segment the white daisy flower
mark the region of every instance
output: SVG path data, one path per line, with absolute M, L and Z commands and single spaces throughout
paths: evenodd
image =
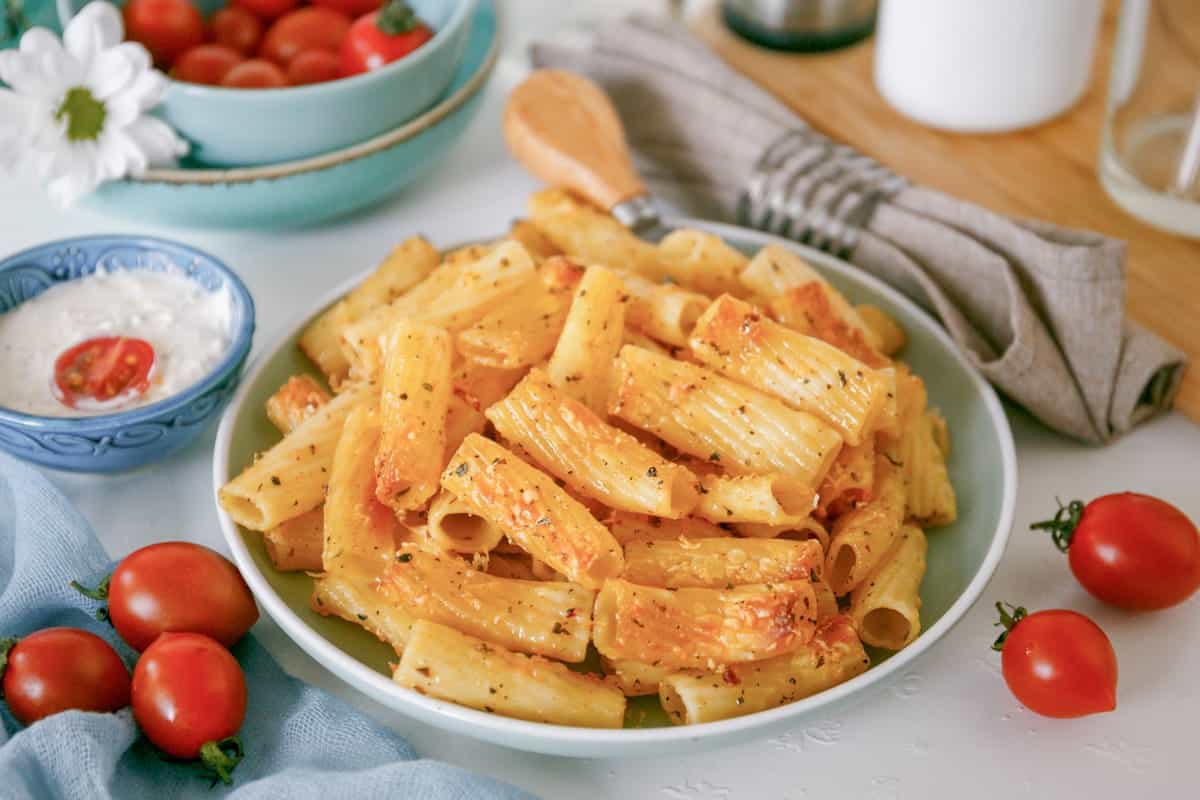
M 45 183 L 48 193 L 61 207 L 69 207 L 103 182 L 142 174 L 148 166 L 170 164 L 187 152 L 187 145 L 166 122 L 145 113 L 159 103 L 167 86 L 166 76 L 152 67 L 150 54 L 140 43 L 124 42 L 122 16 L 111 3 L 98 1 L 87 4 L 66 26 L 61 42 L 47 29 L 33 27 L 22 36 L 18 49 L 0 52 L 0 79 L 11 88 L 0 88 L 0 168 L 11 170 L 20 167 L 31 169 Z

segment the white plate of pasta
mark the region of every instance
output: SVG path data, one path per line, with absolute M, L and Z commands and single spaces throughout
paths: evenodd
M 730 226 L 684 221 L 658 245 L 637 240 L 610 217 L 548 189 L 530 198 L 530 215 L 501 239 L 440 252 L 419 237 L 402 242 L 379 267 L 347 284 L 269 346 L 245 378 L 220 427 L 213 464 L 219 516 L 234 557 L 263 608 L 300 646 L 339 677 L 384 704 L 437 726 L 520 749 L 572 756 L 648 755 L 742 741 L 794 726 L 799 718 L 886 679 L 939 639 L 976 602 L 1002 555 L 1012 521 L 1016 475 L 1012 438 L 1000 402 L 933 320 L 904 297 L 842 261 L 775 237 Z

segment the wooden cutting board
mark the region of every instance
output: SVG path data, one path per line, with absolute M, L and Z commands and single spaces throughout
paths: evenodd
M 975 135 L 951 134 L 924 127 L 893 110 L 875 90 L 872 75 L 872 40 L 837 52 L 821 54 L 786 54 L 757 47 L 736 36 L 722 25 L 715 7 L 700 15 L 693 24 L 699 34 L 730 64 L 790 105 L 816 128 L 872 157 L 917 182 L 1012 216 L 1035 218 L 1103 233 L 1128 241 L 1127 309 L 1130 316 L 1189 353 L 1192 361 L 1174 406 L 1200 423 L 1200 243 L 1156 230 L 1124 212 L 1110 200 L 1099 183 L 1096 169 L 1117 3 L 1110 1 L 1107 6 L 1090 85 L 1080 103 L 1061 117 L 1030 130 L 1006 134 Z

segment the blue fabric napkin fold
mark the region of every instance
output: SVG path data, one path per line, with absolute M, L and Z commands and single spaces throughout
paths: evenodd
M 215 786 L 191 765 L 167 762 L 139 733 L 128 709 L 112 715 L 73 711 L 52 716 L 23 729 L 4 706 L 0 714 L 0 796 L 20 800 L 136 798 L 208 798 L 314 800 L 401 798 L 408 800 L 512 800 L 532 798 L 527 793 L 443 763 L 420 759 L 404 740 L 325 692 L 305 685 L 286 674 L 250 635 L 232 648 L 246 675 L 249 698 L 247 716 L 240 732 L 247 756 L 235 771 L 233 787 Z M 94 584 L 114 567 L 86 521 L 46 479 L 29 467 L 0 453 L 0 636 L 22 636 L 52 625 L 84 628 L 108 640 L 132 668 L 136 656 L 108 625 L 93 618 L 94 604 L 68 587 L 73 578 Z

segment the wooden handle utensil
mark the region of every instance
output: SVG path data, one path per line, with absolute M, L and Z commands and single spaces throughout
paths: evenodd
M 601 88 L 583 76 L 560 70 L 543 69 L 534 72 L 512 91 L 504 113 L 503 132 L 510 151 L 532 174 L 549 184 L 569 189 L 609 212 L 626 201 L 648 194 L 633 166 L 621 122 L 610 100 Z

